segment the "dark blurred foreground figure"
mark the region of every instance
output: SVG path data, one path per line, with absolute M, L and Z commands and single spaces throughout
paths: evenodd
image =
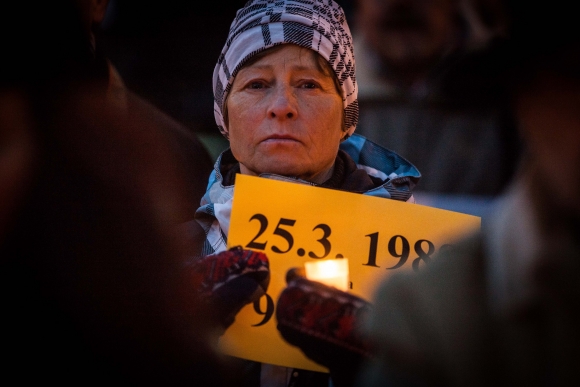
M 102 82 L 95 78 L 91 52 L 75 1 L 51 2 L 10 3 L 5 10 L 14 23 L 0 27 L 6 67 L 0 78 L 0 300 L 3 315 L 2 370 L 5 380 L 66 384 L 184 385 L 223 386 L 230 375 L 213 348 L 213 317 L 197 297 L 198 289 L 191 273 L 183 268 L 184 252 L 174 226 L 181 221 L 188 201 L 185 178 L 172 149 L 172 139 L 150 117 L 147 110 L 125 109 L 112 101 Z
M 580 305 L 580 108 L 580 41 L 574 13 L 569 5 L 560 1 L 543 4 L 520 1 L 507 1 L 511 19 L 511 48 L 504 60 L 511 74 L 514 108 L 527 147 L 517 176 L 480 233 L 458 243 L 454 251 L 442 255 L 424 271 L 415 275 L 399 275 L 386 282 L 375 296 L 375 309 L 369 329 L 377 358 L 360 377 L 360 386 L 409 385 L 481 386 L 486 385 L 566 386 L 579 384 Z
M 175 161 L 178 168 L 184 169 L 184 188 L 189 198 L 187 205 L 182 214 L 183 221 L 192 219 L 198 204 L 205 192 L 207 181 L 206 170 L 211 169 L 213 162 L 207 150 L 192 130 L 174 119 L 143 98 L 127 88 L 123 79 L 107 55 L 103 37 L 102 25 L 105 20 L 109 6 L 110 0 L 73 0 L 78 10 L 81 26 L 84 32 L 85 45 L 88 76 L 106 90 L 108 98 L 120 108 L 124 109 L 156 127 L 166 135 L 170 141 L 170 150 L 177 156 Z
M 183 190 L 164 136 L 135 117 L 128 117 L 109 110 L 103 100 L 92 95 L 58 95 L 58 103 L 47 103 L 45 95 L 34 95 L 2 91 L 0 121 L 2 125 L 3 151 L 0 176 L 1 195 L 0 276 L 5 335 L 2 346 L 4 352 L 3 373 L 24 382 L 53 380 L 66 383 L 185 384 L 197 380 L 203 385 L 221 385 L 217 356 L 210 347 L 211 331 L 208 315 L 196 298 L 197 290 L 181 263 L 184 256 L 172 230 L 180 215 Z

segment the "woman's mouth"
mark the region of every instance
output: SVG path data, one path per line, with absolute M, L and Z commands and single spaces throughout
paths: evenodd
M 292 136 L 288 135 L 281 135 L 277 134 L 275 135 L 271 135 L 266 138 L 261 142 L 273 142 L 271 143 L 277 142 L 281 142 L 279 143 L 286 142 L 298 142 L 300 141 L 296 138 Z

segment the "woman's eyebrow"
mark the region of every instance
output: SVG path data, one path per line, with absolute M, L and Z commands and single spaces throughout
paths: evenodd
M 295 65 L 289 65 L 292 70 L 304 71 L 315 70 L 319 70 L 314 66 L 303 65 L 297 64 L 293 64 Z M 269 70 L 274 68 L 275 66 L 271 64 L 255 64 L 246 68 L 246 69 L 251 70 L 251 69 L 262 70 Z

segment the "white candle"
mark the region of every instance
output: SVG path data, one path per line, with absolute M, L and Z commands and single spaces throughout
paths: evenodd
M 348 259 L 344 258 L 340 259 L 335 259 L 319 261 L 306 262 L 304 265 L 307 279 L 323 283 L 329 286 L 332 286 L 344 291 L 347 291 L 349 287 L 349 278 Z

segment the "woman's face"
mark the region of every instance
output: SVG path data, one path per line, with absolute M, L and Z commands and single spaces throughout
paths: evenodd
M 313 182 L 320 183 L 330 177 L 341 139 L 346 134 L 342 131 L 343 113 L 342 99 L 335 87 L 333 76 L 322 71 L 313 51 L 295 45 L 287 44 L 240 70 L 235 79 L 227 99 L 228 125 L 230 144 L 234 156 L 240 162 L 241 172 L 245 174 L 256 175 L 263 173 L 273 173 L 288 176 L 293 176 Z

